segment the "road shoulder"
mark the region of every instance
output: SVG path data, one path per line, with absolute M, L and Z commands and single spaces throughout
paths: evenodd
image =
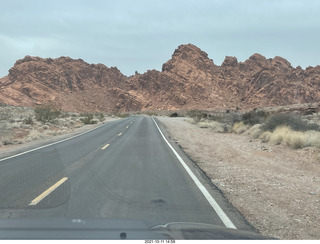
M 274 145 L 262 143 L 258 140 L 253 140 L 243 135 L 215 133 L 207 128 L 201 128 L 187 122 L 182 118 L 157 117 L 168 132 L 168 136 L 179 145 L 210 179 L 212 183 L 218 187 L 232 204 L 264 235 L 271 236 L 282 239 L 319 239 L 320 217 L 320 210 L 319 206 L 320 198 L 320 153 L 319 149 L 309 148 L 294 150 L 281 145 Z
M 222 191 L 213 183 L 211 179 L 203 169 L 190 157 L 176 140 L 172 136 L 168 131 L 167 124 L 162 123 L 162 117 L 157 117 L 156 120 L 161 131 L 174 149 L 192 171 L 198 179 L 207 190 L 227 215 L 236 227 L 237 229 L 242 230 L 249 231 L 258 232 L 256 228 L 248 222 L 246 218 L 240 213 L 224 195 Z

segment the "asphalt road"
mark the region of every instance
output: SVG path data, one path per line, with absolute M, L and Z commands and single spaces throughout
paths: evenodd
M 216 211 L 200 189 L 202 187 L 209 193 L 236 228 L 246 230 L 252 230 L 252 228 L 239 213 L 208 180 L 205 176 L 171 140 L 167 139 L 181 157 L 180 161 L 164 139 L 155 122 L 151 117 L 135 116 L 108 123 L 81 135 L 19 155 L 5 159 L 0 159 L 0 218 L 48 218 L 55 217 L 85 219 L 99 218 L 116 219 L 132 219 L 146 221 L 152 226 L 172 222 L 192 222 L 213 224 L 221 226 L 225 226 L 220 213 Z M 181 163 L 182 159 L 201 183 L 200 188 Z M 161 130 L 168 137 L 162 125 L 158 122 Z

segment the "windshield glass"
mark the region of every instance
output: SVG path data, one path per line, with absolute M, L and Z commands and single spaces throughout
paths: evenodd
M 86 231 L 99 231 L 104 226 L 110 233 L 101 239 L 160 239 L 251 239 L 268 238 L 291 239 L 319 239 L 320 163 L 320 114 L 319 17 L 320 3 L 314 0 L 272 1 L 143 1 L 24 1 L 3 1 L 0 11 L 1 40 L 0 75 L 0 240 L 2 229 L 35 229 L 35 233 L 52 230 L 68 232 L 75 229 L 84 231 L 78 239 L 86 238 Z M 134 236 L 130 231 L 141 233 Z

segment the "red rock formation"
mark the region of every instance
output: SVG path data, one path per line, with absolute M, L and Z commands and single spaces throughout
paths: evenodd
M 130 77 L 126 77 L 115 67 L 109 68 L 102 64 L 89 64 L 80 59 L 76 60 L 66 57 L 61 57 L 56 59 L 33 57 L 27 56 L 23 59 L 17 61 L 9 71 L 9 75 L 0 79 L 0 102 L 16 105 L 32 106 L 43 103 L 51 102 L 55 103 L 65 110 L 82 112 L 89 111 L 117 112 L 122 111 L 153 110 L 234 108 L 247 108 L 315 102 L 320 102 L 320 66 L 309 67 L 304 70 L 300 67 L 293 68 L 289 62 L 283 58 L 279 57 L 268 59 L 259 54 L 254 54 L 244 62 L 240 62 L 234 57 L 226 57 L 221 66 L 215 65 L 205 52 L 191 44 L 179 46 L 174 52 L 171 59 L 162 65 L 162 71 L 151 70 L 143 74 L 136 74 Z
M 127 86 L 127 77 L 122 74 L 116 67 L 109 68 L 102 64 L 89 64 L 80 59 L 74 60 L 68 57 L 62 57 L 55 59 L 45 59 L 27 56 L 23 59 L 19 60 L 15 63 L 14 67 L 9 70 L 9 75 L 1 81 L 0 101 L 16 105 L 32 106 L 39 104 L 50 102 L 54 103 L 65 110 L 78 111 L 82 112 L 89 111 L 105 111 L 140 110 L 139 104 L 134 102 L 134 98 L 126 99 L 125 97 L 127 93 L 124 88 Z M 115 106 L 119 103 L 121 106 Z

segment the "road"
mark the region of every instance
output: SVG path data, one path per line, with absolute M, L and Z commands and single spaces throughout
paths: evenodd
M 224 218 L 213 206 L 210 197 L 213 199 L 234 226 L 239 229 L 248 230 L 252 228 L 239 213 L 208 180 L 204 175 L 188 158 L 175 143 L 167 139 L 172 146 L 169 146 L 160 130 L 168 137 L 162 125 L 151 117 L 141 116 L 135 116 L 107 123 L 95 129 L 81 135 L 4 159 L 0 159 L 0 218 L 49 218 L 53 217 L 72 218 L 82 218 L 133 219 L 147 221 L 150 226 L 172 222 L 192 222 L 213 224 L 221 226 L 226 226 Z M 209 198 L 204 195 L 203 190 L 209 194 Z M 198 183 L 190 175 L 197 177 Z M 184 166 L 181 161 L 186 162 Z

